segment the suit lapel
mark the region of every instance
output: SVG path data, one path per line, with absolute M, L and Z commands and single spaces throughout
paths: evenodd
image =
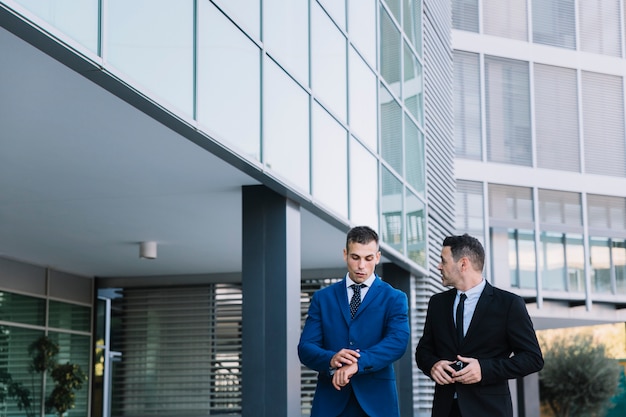
M 493 288 L 487 281 L 485 287 L 480 296 L 477 304 L 472 318 L 468 330 L 464 339 L 464 345 L 468 339 L 472 337 L 473 333 L 473 329 L 475 329 L 481 321 L 485 315 L 488 310 L 488 307 L 492 300 Z
M 343 317 L 347 324 L 349 324 L 351 320 L 351 317 L 348 299 L 347 300 L 346 279 L 348 278 L 344 278 L 344 279 L 335 285 L 335 296 L 337 299 L 337 305 L 341 306 L 340 309 Z

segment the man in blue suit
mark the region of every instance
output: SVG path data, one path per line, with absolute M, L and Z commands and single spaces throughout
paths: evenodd
M 406 295 L 383 281 L 373 272 L 380 259 L 378 234 L 369 227 L 359 226 L 348 231 L 344 257 L 348 271 L 346 277 L 341 281 L 318 291 L 313 296 L 298 348 L 299 358 L 304 365 L 318 372 L 318 380 L 310 417 L 399 417 L 399 408 L 393 363 L 405 353 L 409 339 L 408 308 Z

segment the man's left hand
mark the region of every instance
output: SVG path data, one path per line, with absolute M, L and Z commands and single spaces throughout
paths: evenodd
M 461 361 L 465 364 L 461 370 L 453 372 L 452 377 L 454 382 L 464 384 L 474 384 L 480 382 L 482 379 L 482 372 L 481 367 L 479 361 L 475 358 L 471 358 L 465 357 L 458 355 L 457 359 Z

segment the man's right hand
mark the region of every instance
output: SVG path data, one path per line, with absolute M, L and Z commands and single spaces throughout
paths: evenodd
M 440 360 L 434 364 L 432 368 L 430 373 L 432 378 L 437 384 L 441 385 L 445 385 L 455 383 L 451 375 L 455 370 L 451 365 L 457 361 Z
M 336 353 L 331 359 L 330 364 L 330 368 L 335 369 L 342 367 L 344 365 L 350 365 L 358 362 L 360 355 L 359 350 L 342 349 Z

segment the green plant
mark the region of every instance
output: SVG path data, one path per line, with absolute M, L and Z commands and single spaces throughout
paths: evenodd
M 591 336 L 579 335 L 570 337 L 563 337 L 555 339 L 550 345 L 544 348 L 544 368 L 539 374 L 541 402 L 548 405 L 556 417 L 580 416 L 589 415 L 603 415 L 611 406 L 611 399 L 617 391 L 619 376 L 622 369 L 616 360 L 606 357 L 604 345 L 593 343 Z
M 67 363 L 64 365 L 58 365 L 51 371 L 51 376 L 55 383 L 55 387 L 46 401 L 46 412 L 55 409 L 59 416 L 63 416 L 65 412 L 74 407 L 75 403 L 75 391 L 81 389 L 83 384 L 86 380 L 86 377 L 78 365 Z

